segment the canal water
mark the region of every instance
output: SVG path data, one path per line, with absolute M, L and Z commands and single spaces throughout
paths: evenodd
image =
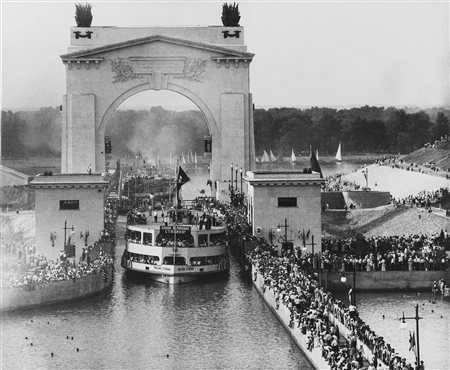
M 232 261 L 230 276 L 209 282 L 201 282 L 177 286 L 168 286 L 127 274 L 120 266 L 120 257 L 123 250 L 124 218 L 119 218 L 117 228 L 118 239 L 113 287 L 101 295 L 73 302 L 3 314 L 1 322 L 2 336 L 1 368 L 57 368 L 86 369 L 90 368 L 139 369 L 148 368 L 161 369 L 313 369 L 248 280 L 242 279 L 237 263 Z

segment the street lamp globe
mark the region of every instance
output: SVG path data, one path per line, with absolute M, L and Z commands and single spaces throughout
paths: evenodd
M 345 276 L 341 276 L 340 280 L 342 283 L 346 283 L 347 282 L 347 278 Z

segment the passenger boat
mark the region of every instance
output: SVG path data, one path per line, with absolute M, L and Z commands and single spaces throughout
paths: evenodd
M 126 236 L 126 246 L 122 259 L 122 267 L 128 270 L 147 274 L 152 279 L 162 283 L 177 284 L 192 282 L 201 278 L 219 274 L 223 274 L 229 272 L 229 258 L 226 237 L 226 224 L 221 222 L 217 214 L 210 214 L 192 209 L 185 208 L 167 211 L 163 220 L 151 219 L 152 223 L 144 225 L 127 225 Z

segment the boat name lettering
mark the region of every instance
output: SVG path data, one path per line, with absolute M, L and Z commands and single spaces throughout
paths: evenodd
M 160 226 L 160 230 L 161 234 L 173 234 L 174 232 L 177 234 L 190 234 L 191 230 L 192 229 L 188 226 Z
M 154 269 L 157 270 L 161 270 L 170 271 L 170 268 L 166 267 L 161 267 L 155 266 Z
M 193 271 L 194 269 L 194 267 L 188 267 L 184 268 L 178 268 L 178 271 Z

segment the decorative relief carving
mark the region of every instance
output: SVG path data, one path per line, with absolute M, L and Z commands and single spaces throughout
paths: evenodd
M 124 82 L 132 79 L 143 78 L 144 76 L 161 74 L 164 75 L 175 75 L 175 78 L 187 79 L 191 81 L 201 82 L 201 76 L 206 68 L 207 60 L 200 58 L 173 58 L 162 60 L 148 58 L 142 59 L 132 58 L 121 58 L 117 57 L 116 59 L 111 59 L 112 72 L 116 75 L 113 76 L 114 82 Z
M 184 66 L 183 70 L 182 75 L 177 78 L 184 78 L 193 81 L 201 82 L 200 78 L 203 72 L 205 71 L 206 67 L 207 60 L 200 58 L 186 58 L 184 62 Z
M 229 33 L 231 32 L 227 30 L 228 31 L 222 31 L 223 35 L 223 36 L 225 39 L 229 37 L 232 38 L 232 37 L 239 38 L 240 36 L 241 31 L 239 30 L 235 30 L 233 34 Z
M 93 31 L 86 31 L 84 35 L 81 34 L 81 31 L 74 31 L 75 39 L 84 38 L 92 39 L 91 38 L 92 33 L 93 35 Z
M 113 83 L 118 82 L 122 82 L 133 79 L 138 78 L 142 78 L 142 74 L 138 74 L 134 73 L 132 64 L 129 59 L 121 58 L 117 58 L 111 61 L 112 70 L 115 74 Z

